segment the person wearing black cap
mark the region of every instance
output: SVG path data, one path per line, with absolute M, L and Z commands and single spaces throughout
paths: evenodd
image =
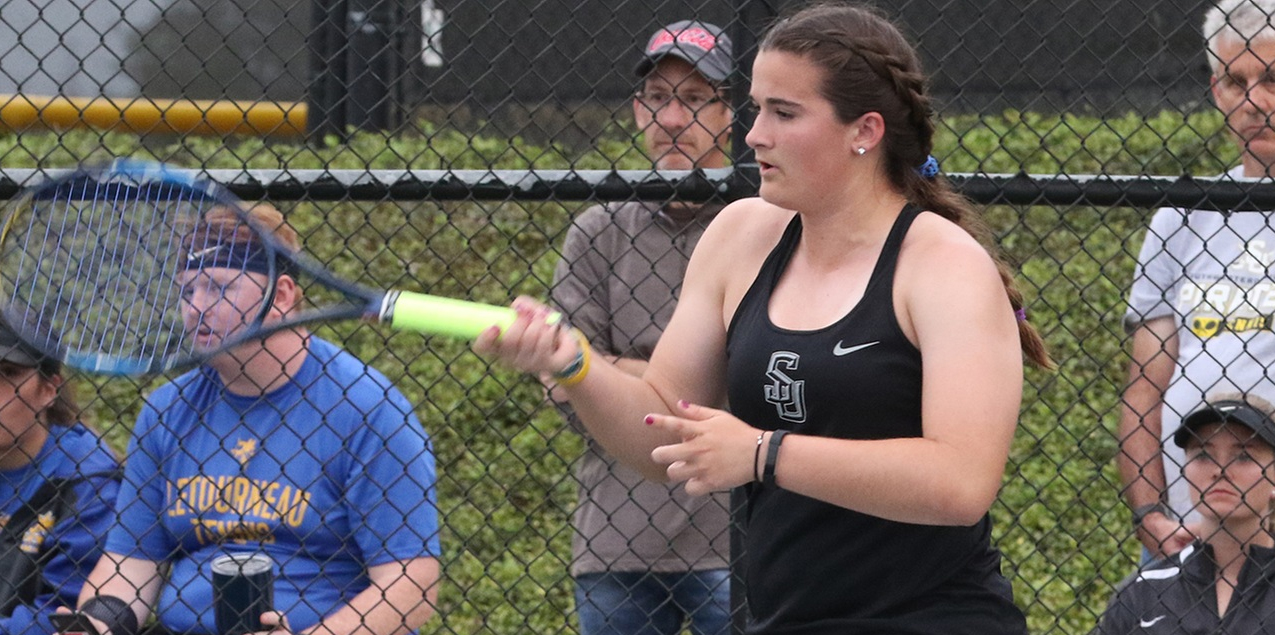
M 1275 632 L 1275 543 L 1268 523 L 1275 482 L 1275 406 L 1256 395 L 1235 393 L 1211 396 L 1204 404 L 1186 416 L 1172 437 L 1174 444 L 1185 450 L 1186 460 L 1183 471 L 1199 516 L 1195 540 L 1179 552 L 1150 564 L 1120 585 L 1094 634 L 1101 635 L 1166 632 L 1187 634 L 1224 632 L 1239 635 Z
M 119 479 L 117 460 L 101 438 L 79 421 L 80 410 L 62 376 L 60 362 L 21 341 L 7 323 L 0 320 L 0 526 L 0 633 L 41 635 L 56 632 L 48 617 L 59 607 L 73 607 L 87 577 L 101 555 L 106 533 L 115 524 L 114 505 Z
M 586 635 L 648 633 L 655 635 L 680 633 L 686 621 L 696 635 L 725 634 L 730 626 L 728 497 L 723 494 L 706 498 L 689 496 L 681 488 L 644 479 L 636 470 L 617 462 L 586 434 L 587 449 L 577 466 L 579 506 L 575 509 L 572 572 L 576 582 L 576 605 L 582 633 Z M 689 257 L 705 228 L 723 206 L 718 201 L 705 204 L 635 202 L 591 207 L 578 217 L 567 234 L 551 297 L 560 311 L 594 343 L 598 351 L 632 374 L 640 374 L 672 313 Z M 657 30 L 647 41 L 636 69 L 638 88 L 632 106 L 646 152 L 657 169 L 721 168 L 727 165 L 727 145 L 732 115 L 724 94 L 732 66 L 731 40 L 718 26 L 696 21 L 680 21 Z M 585 432 L 568 404 L 559 404 L 574 430 Z

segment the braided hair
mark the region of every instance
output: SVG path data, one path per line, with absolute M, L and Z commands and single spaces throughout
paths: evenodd
M 1021 317 L 1024 303 L 1009 266 L 999 255 L 992 231 L 966 198 L 960 195 L 944 177 L 926 178 L 916 171 L 932 152 L 935 129 L 925 78 L 916 51 L 895 25 L 877 9 L 864 5 L 841 3 L 820 3 L 805 8 L 771 26 L 759 47 L 761 51 L 777 51 L 803 56 L 824 72 L 820 94 L 830 102 L 840 122 L 850 124 L 868 112 L 877 112 L 885 122 L 883 146 L 886 177 L 908 200 L 957 224 L 980 242 L 993 258 L 1014 311 Z M 1028 360 L 1040 367 L 1054 368 L 1041 336 L 1028 321 L 1017 320 L 1022 348 Z

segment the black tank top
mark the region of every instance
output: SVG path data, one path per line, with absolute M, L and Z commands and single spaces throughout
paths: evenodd
M 751 616 L 749 633 L 920 633 L 1025 634 L 1025 618 L 1013 604 L 1010 584 L 1000 574 L 1000 555 L 990 544 L 990 520 L 986 516 L 973 527 L 942 527 L 892 522 L 773 487 L 750 486 L 745 578 Z M 767 316 L 770 297 L 801 238 L 800 216 L 793 219 L 743 298 L 728 329 L 728 390 L 732 413 L 757 428 L 790 430 L 795 434 L 850 439 L 921 437 L 921 355 L 899 327 L 893 303 L 893 282 L 901 242 L 920 211 L 911 204 L 903 209 L 890 231 L 860 302 L 846 315 L 828 327 L 808 332 L 777 328 Z

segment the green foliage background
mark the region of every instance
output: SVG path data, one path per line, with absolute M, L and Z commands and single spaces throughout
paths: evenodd
M 1137 555 L 1115 470 L 1117 406 L 1127 364 L 1121 320 L 1125 293 L 1150 210 L 995 206 L 986 212 L 1008 257 L 1019 267 L 1032 321 L 1044 334 L 1060 367 L 1056 373 L 1029 371 L 1022 417 L 1000 498 L 993 508 L 996 539 L 1032 633 L 1084 633 L 1092 627 L 1115 583 L 1133 570 Z M 459 342 L 392 333 L 363 323 L 319 327 L 320 335 L 341 343 L 396 381 L 412 401 L 437 447 L 445 556 L 438 615 L 423 631 L 429 633 L 573 633 L 569 518 L 575 504 L 572 465 L 581 443 L 542 402 L 538 383 L 503 369 L 489 367 Z M 442 202 L 280 203 L 313 254 L 347 276 L 369 283 L 500 304 L 521 293 L 544 297 L 563 234 L 583 204 Z M 252 139 L 217 140 L 189 138 L 165 144 L 127 134 L 90 132 L 0 134 L 0 164 L 7 168 L 60 167 L 107 156 L 143 157 L 208 168 L 610 168 L 640 169 L 650 165 L 631 143 L 631 132 L 619 127 L 587 155 L 512 139 L 482 138 L 426 125 L 408 136 L 357 135 L 349 144 L 287 145 Z M 1106 119 L 1007 112 L 991 117 L 960 116 L 943 119 L 935 150 L 946 172 L 1027 172 L 1035 174 L 1217 174 L 1236 161 L 1236 149 L 1220 135 L 1221 117 L 1211 113 Z M 90 419 L 121 449 L 150 381 L 81 379 Z

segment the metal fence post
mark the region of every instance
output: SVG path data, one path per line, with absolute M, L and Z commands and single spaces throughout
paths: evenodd
M 348 83 L 348 124 L 362 129 L 373 130 L 388 130 L 392 124 L 390 92 L 393 80 L 395 49 L 391 44 L 390 30 L 392 26 L 392 3 L 388 0 L 349 0 L 345 26 L 347 37 L 346 76 Z
M 310 58 L 310 74 L 307 123 L 307 135 L 311 141 L 321 141 L 325 136 L 332 135 L 343 136 L 347 125 L 342 98 L 345 94 L 345 61 L 346 49 L 343 28 L 346 0 L 313 0 L 311 7 L 312 25 L 308 42 Z

